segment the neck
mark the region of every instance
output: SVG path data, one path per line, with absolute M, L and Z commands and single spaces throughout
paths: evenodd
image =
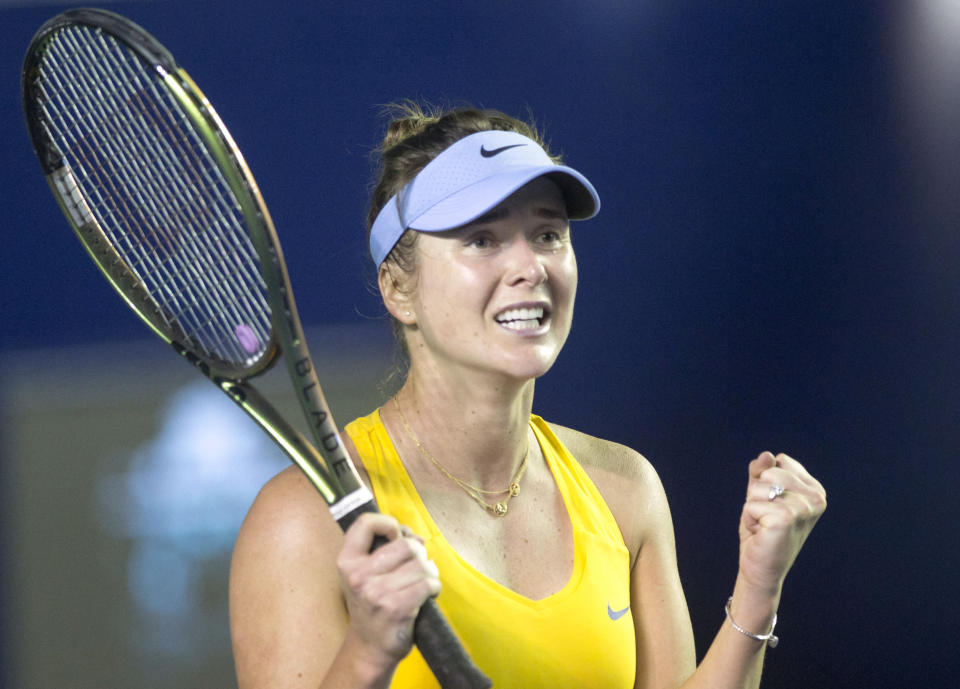
M 406 463 L 432 472 L 416 443 L 457 477 L 479 488 L 490 490 L 502 489 L 514 475 L 529 447 L 528 425 L 533 401 L 534 381 L 530 380 L 517 384 L 506 381 L 492 382 L 489 378 L 469 384 L 462 380 L 455 382 L 423 375 L 412 369 L 407 381 L 397 395 L 397 400 L 415 438 L 406 430 L 394 403 L 384 407 L 385 422 L 390 426 L 394 440 L 404 449 L 403 455 Z

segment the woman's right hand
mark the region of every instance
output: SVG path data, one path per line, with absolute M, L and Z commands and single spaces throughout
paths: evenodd
M 347 636 L 363 646 L 373 662 L 384 667 L 393 666 L 408 654 L 413 644 L 413 625 L 420 608 L 428 597 L 435 596 L 441 591 L 437 567 L 428 557 L 422 540 L 389 516 L 376 513 L 364 513 L 346 532 L 343 547 L 337 559 L 337 569 L 349 616 Z M 372 552 L 371 548 L 377 535 L 389 541 Z

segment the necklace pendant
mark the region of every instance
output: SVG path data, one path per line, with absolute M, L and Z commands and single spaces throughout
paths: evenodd
M 518 482 L 515 481 L 510 484 L 509 489 L 509 493 L 511 497 L 515 497 L 519 495 L 520 491 L 520 487 Z
M 504 516 L 507 512 L 508 508 L 506 502 L 500 502 L 495 505 L 494 511 L 497 516 Z

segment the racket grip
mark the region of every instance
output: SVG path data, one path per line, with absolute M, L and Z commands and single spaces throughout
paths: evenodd
M 415 621 L 414 634 L 416 645 L 443 689 L 489 689 L 492 685 L 491 680 L 483 674 L 468 655 L 433 598 L 428 598 L 422 606 Z
M 442 689 L 490 689 L 492 682 L 473 662 L 433 598 L 428 598 L 423 604 L 414 623 L 414 641 L 425 661 L 435 676 Z M 363 512 L 378 512 L 373 502 L 369 502 L 341 517 L 338 522 L 344 532 Z M 387 543 L 387 539 L 381 536 L 375 536 L 371 551 Z

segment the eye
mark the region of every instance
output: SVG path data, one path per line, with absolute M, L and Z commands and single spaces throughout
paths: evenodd
M 562 243 L 569 235 L 569 231 L 568 226 L 564 225 L 563 227 L 549 227 L 545 228 L 538 234 L 536 238 L 539 243 L 547 245 L 554 245 Z
M 486 234 L 474 234 L 467 238 L 464 243 L 466 247 L 481 250 L 487 249 L 491 248 L 494 244 L 493 238 Z

